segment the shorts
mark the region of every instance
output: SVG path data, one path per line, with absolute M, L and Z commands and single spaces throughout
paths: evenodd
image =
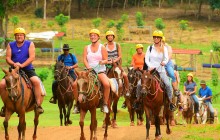
M 68 74 L 71 76 L 69 77 L 72 77 L 74 81 L 75 81 L 77 77 L 75 73 L 76 72 L 72 72 Z
M 37 76 L 36 71 L 35 73 L 35 69 L 28 70 L 24 70 L 22 69 L 28 77 L 29 78 L 34 77 L 32 76 Z

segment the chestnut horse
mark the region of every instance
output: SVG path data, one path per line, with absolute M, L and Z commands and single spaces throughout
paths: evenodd
M 97 140 L 97 126 L 96 109 L 98 106 L 102 95 L 101 95 L 100 91 L 101 85 L 99 81 L 98 80 L 98 76 L 95 72 L 91 71 L 76 71 L 76 72 L 78 76 L 77 84 L 79 92 L 79 97 L 81 93 L 82 95 L 83 93 L 83 102 L 80 102 L 80 120 L 79 124 L 81 128 L 81 133 L 80 140 L 85 140 L 84 129 L 84 121 L 87 111 L 90 111 L 91 116 L 90 133 L 90 140 Z M 105 128 L 104 139 L 107 139 L 107 134 L 108 126 L 110 118 L 110 110 L 105 116 L 105 125 L 106 123 Z M 108 108 L 110 108 L 109 104 L 108 103 Z
M 109 79 L 110 77 L 110 80 L 116 80 L 114 81 L 109 83 L 113 84 L 110 86 L 117 86 L 114 84 L 117 84 L 118 89 L 115 89 L 115 93 L 117 94 L 110 94 L 112 95 L 112 99 L 113 105 L 111 102 L 112 108 L 112 110 L 114 114 L 113 113 L 113 117 L 111 121 L 111 126 L 114 128 L 118 127 L 117 126 L 116 120 L 117 110 L 118 112 L 117 107 L 118 101 L 122 92 L 123 92 L 123 81 L 122 81 L 123 79 L 122 68 L 119 66 L 113 61 L 111 62 L 113 62 L 110 66 L 112 67 L 108 70 L 107 75 Z M 104 122 L 103 127 L 105 127 L 105 123 Z
M 62 61 L 57 61 L 55 65 L 54 77 L 58 84 L 58 86 L 56 90 L 55 90 L 57 97 L 58 101 L 58 105 L 60 114 L 60 124 L 62 127 L 63 123 L 62 120 L 64 115 L 64 123 L 67 127 L 68 124 L 72 124 L 72 122 L 70 119 L 70 112 L 73 105 L 74 96 L 73 95 L 72 83 L 74 82 L 72 78 L 69 75 L 69 71 L 66 67 Z
M 17 138 L 20 140 L 24 140 L 25 138 L 26 125 L 25 116 L 25 112 L 28 112 L 34 110 L 36 106 L 34 93 L 32 91 L 27 85 L 24 79 L 19 72 L 19 67 L 17 67 L 14 69 L 9 68 L 9 70 L 2 69 L 5 74 L 6 86 L 6 91 L 1 91 L 2 93 L 0 94 L 3 102 L 6 108 L 5 113 L 5 119 L 3 123 L 5 130 L 5 140 L 9 140 L 8 127 L 8 122 L 12 114 L 15 112 L 18 114 L 19 118 L 19 123 L 17 128 L 19 137 Z M 37 128 L 39 120 L 39 114 L 36 110 L 35 112 L 34 123 L 35 127 L 34 128 L 33 139 L 35 140 L 37 137 L 36 132 L 37 134 Z
M 146 139 L 148 140 L 149 138 L 150 121 L 151 115 L 153 115 L 155 119 L 155 128 L 156 126 L 155 139 L 157 140 L 162 138 L 161 136 L 160 121 L 159 114 L 162 106 L 164 105 L 164 115 L 166 119 L 166 122 L 169 122 L 170 112 L 168 108 L 167 96 L 162 89 L 160 82 L 161 82 L 159 75 L 155 68 L 153 71 L 147 72 L 145 71 L 142 76 L 142 88 L 141 92 L 143 95 L 143 102 L 146 118 L 146 130 L 147 134 L 146 135 Z M 166 128 L 166 133 L 170 135 L 171 131 L 169 127 L 169 123 L 166 123 L 167 129 Z
M 131 67 L 126 69 L 128 69 L 129 88 L 129 89 L 131 96 L 129 97 L 125 97 L 127 108 L 128 106 L 128 110 L 130 118 L 130 126 L 134 126 L 134 115 L 136 111 L 137 119 L 137 125 L 142 125 L 143 123 L 143 113 L 144 113 L 142 101 L 140 101 L 140 105 L 139 105 L 138 109 L 134 109 L 133 106 L 134 103 L 137 98 L 136 96 L 137 92 L 136 94 L 137 84 L 139 80 L 140 80 L 142 75 L 142 71 L 138 69 L 134 69 Z

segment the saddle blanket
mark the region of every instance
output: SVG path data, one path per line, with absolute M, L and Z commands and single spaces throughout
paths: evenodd
M 109 81 L 110 83 L 111 89 L 115 94 L 116 92 L 117 97 L 118 96 L 118 92 L 119 86 L 117 80 L 114 78 L 110 78 Z

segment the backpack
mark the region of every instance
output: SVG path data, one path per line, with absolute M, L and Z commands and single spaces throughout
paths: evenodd
M 61 61 L 64 62 L 64 54 L 61 54 Z M 72 63 L 74 59 L 72 54 L 70 53 L 69 53 L 72 60 Z
M 144 63 L 143 70 L 147 70 L 148 68 L 148 67 L 145 61 L 145 56 L 144 58 Z M 152 50 L 152 44 L 149 49 L 150 54 Z

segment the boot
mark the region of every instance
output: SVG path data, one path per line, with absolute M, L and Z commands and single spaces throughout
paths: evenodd
M 5 117 L 5 107 L 4 105 L 1 109 L 0 114 L 1 117 Z
M 78 101 L 77 103 L 74 107 L 73 114 L 79 114 L 80 110 L 79 112 L 79 106 Z
M 42 107 L 37 105 L 36 104 L 35 111 L 36 111 L 40 114 L 44 113 L 44 111 Z
M 50 103 L 55 104 L 56 104 L 57 101 L 55 97 L 54 96 L 50 98 L 52 99 L 49 100 Z
M 173 104 L 171 99 L 168 99 L 169 103 L 169 110 L 173 112 L 176 110 L 176 105 L 174 103 Z
M 127 107 L 125 101 L 124 101 L 121 107 L 121 108 L 125 109 Z

